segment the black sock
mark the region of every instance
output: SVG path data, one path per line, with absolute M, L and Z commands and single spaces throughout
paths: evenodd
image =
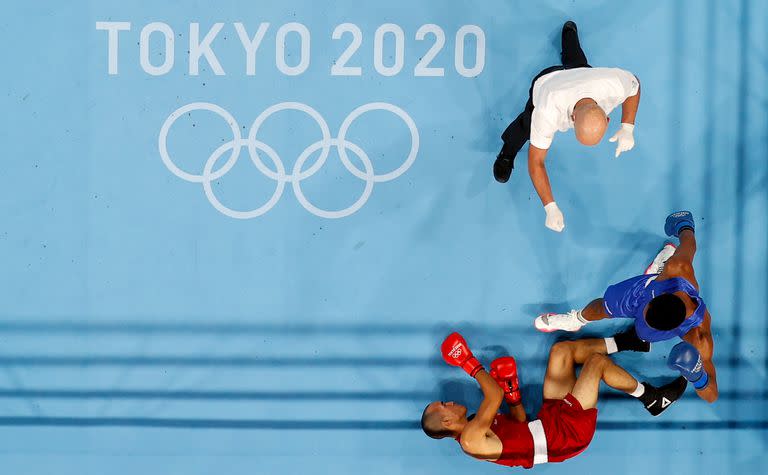
M 616 344 L 617 351 L 623 351 L 650 352 L 650 343 L 639 338 L 636 333 L 634 326 L 624 332 L 617 334 L 613 337 Z

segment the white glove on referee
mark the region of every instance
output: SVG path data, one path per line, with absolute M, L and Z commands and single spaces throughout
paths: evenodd
M 564 222 L 564 218 L 562 213 L 555 202 L 553 201 L 544 206 L 546 214 L 545 226 L 550 229 L 557 232 L 561 232 L 565 228 Z
M 623 152 L 631 150 L 634 146 L 634 138 L 633 136 L 634 124 L 622 123 L 620 128 L 609 140 L 609 142 L 618 142 L 615 154 L 616 158 Z

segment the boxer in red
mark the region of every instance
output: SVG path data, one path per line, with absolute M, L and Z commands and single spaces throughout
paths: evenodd
M 668 385 L 657 388 L 645 382 L 639 382 L 622 368 L 612 362 L 606 354 L 605 339 L 590 339 L 555 343 L 551 349 L 543 387 L 544 402 L 535 420 L 528 422 L 522 405 L 515 361 L 512 357 L 503 357 L 492 362 L 489 374 L 472 353 L 463 337 L 456 332 L 446 338 L 442 345 L 442 356 L 448 364 L 460 367 L 477 380 L 485 397 L 474 417 L 467 417 L 467 407 L 453 402 L 433 402 L 425 408 L 421 421 L 422 430 L 432 438 L 452 437 L 456 439 L 464 452 L 475 458 L 503 465 L 530 468 L 535 464 L 561 462 L 582 453 L 591 442 L 596 426 L 598 393 L 601 380 L 613 388 L 638 398 L 647 406 L 655 400 L 663 411 L 683 394 L 687 382 L 681 377 Z M 498 414 L 503 399 L 507 402 L 510 409 L 509 414 Z M 581 373 L 576 378 L 575 365 L 584 364 Z

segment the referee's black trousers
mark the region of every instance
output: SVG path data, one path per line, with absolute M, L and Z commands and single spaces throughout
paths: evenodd
M 523 146 L 530 139 L 531 120 L 533 109 L 532 95 L 533 85 L 539 78 L 554 71 L 584 67 L 591 67 L 580 45 L 576 29 L 563 27 L 561 59 L 562 65 L 548 67 L 535 76 L 529 90 L 529 98 L 523 111 L 508 126 L 502 135 L 503 146 L 498 156 L 510 158 L 513 164 L 516 155 Z

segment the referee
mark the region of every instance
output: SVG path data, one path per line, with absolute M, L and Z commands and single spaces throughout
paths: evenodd
M 533 80 L 525 109 L 502 133 L 503 146 L 494 164 L 494 177 L 498 182 L 506 183 L 511 175 L 516 155 L 525 143 L 529 140 L 528 167 L 530 176 L 546 212 L 545 226 L 560 233 L 565 227 L 563 214 L 554 200 L 545 166 L 545 159 L 555 133 L 573 128 L 578 141 L 585 145 L 594 146 L 602 140 L 610 120 L 608 116 L 617 105 L 622 104 L 621 128 L 611 137 L 610 142 L 617 142 L 615 156 L 634 147 L 633 129 L 640 98 L 640 85 L 638 79 L 630 72 L 616 68 L 591 68 L 579 43 L 576 23 L 569 21 L 562 27 L 562 65 L 550 67 L 540 72 Z

